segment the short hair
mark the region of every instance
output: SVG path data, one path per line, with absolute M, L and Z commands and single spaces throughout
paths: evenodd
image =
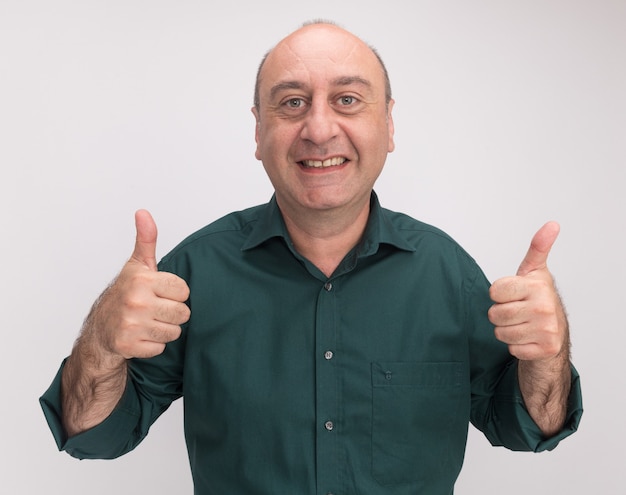
M 388 105 L 392 97 L 391 85 L 389 75 L 386 67 L 378 51 L 373 46 L 366 44 L 368 47 L 376 57 L 382 69 L 385 82 L 385 96 L 386 104 Z M 257 70 L 253 98 L 254 106 L 258 111 L 260 107 L 260 82 L 262 70 L 268 57 L 273 50 L 272 48 L 266 52 L 259 65 Z M 335 22 L 329 20 L 317 19 L 318 20 L 305 21 L 300 28 L 312 25 L 323 24 L 339 27 Z

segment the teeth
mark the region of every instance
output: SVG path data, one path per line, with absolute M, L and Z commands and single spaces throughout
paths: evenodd
M 323 161 L 315 160 L 305 160 L 302 162 L 305 166 L 310 167 L 319 168 L 323 168 L 340 165 L 344 163 L 346 159 L 342 157 L 332 157 L 334 158 L 327 159 Z

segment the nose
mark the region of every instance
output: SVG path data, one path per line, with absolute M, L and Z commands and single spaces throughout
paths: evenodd
M 330 141 L 339 134 L 339 126 L 337 121 L 337 117 L 335 113 L 328 102 L 320 100 L 314 100 L 305 117 L 301 133 L 302 139 L 309 141 L 317 145 L 321 145 Z

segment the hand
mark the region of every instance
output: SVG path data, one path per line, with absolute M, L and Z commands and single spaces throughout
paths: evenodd
M 181 330 L 180 326 L 190 318 L 190 311 L 185 302 L 189 296 L 189 289 L 185 281 L 173 274 L 157 271 L 156 254 L 157 227 L 150 213 L 140 209 L 135 215 L 136 233 L 136 242 L 133 254 L 109 289 L 104 293 L 91 316 L 91 334 L 95 336 L 106 351 L 126 359 L 135 357 L 140 358 L 152 357 L 163 352 L 166 343 L 176 340 L 180 336 Z
M 547 258 L 560 230 L 559 225 L 554 222 L 548 222 L 533 237 L 530 247 L 515 276 L 503 278 L 494 282 L 490 290 L 490 295 L 495 304 L 489 309 L 489 319 L 495 326 L 495 337 L 508 345 L 511 354 L 521 360 L 538 361 L 548 361 L 567 350 L 569 340 L 566 317 L 551 275 L 547 267 Z

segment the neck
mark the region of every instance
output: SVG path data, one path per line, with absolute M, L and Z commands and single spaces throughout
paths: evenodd
M 368 198 L 367 202 L 357 208 L 339 212 L 332 210 L 317 211 L 313 213 L 309 211 L 300 215 L 281 209 L 282 214 L 288 231 L 295 248 L 299 253 L 310 261 L 329 278 L 349 251 L 360 241 L 366 226 L 370 211 Z

